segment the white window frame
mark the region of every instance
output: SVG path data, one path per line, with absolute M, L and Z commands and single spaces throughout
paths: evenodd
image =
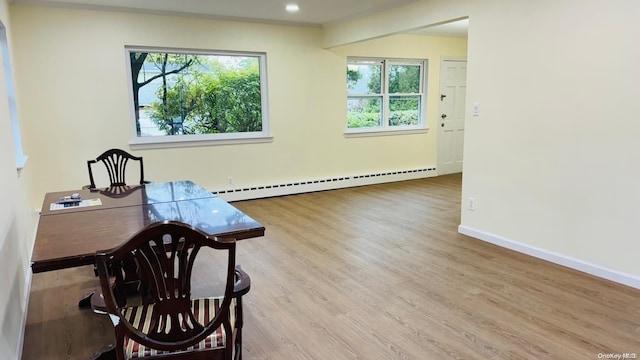
M 0 50 L 2 58 L 5 82 L 5 86 L 7 95 L 9 115 L 11 123 L 12 134 L 14 146 L 15 159 L 16 163 L 16 168 L 19 174 L 25 166 L 28 158 L 23 152 L 22 138 L 19 123 L 19 118 L 17 109 L 16 94 L 13 76 L 13 72 L 6 28 L 0 20 Z
M 258 143 L 271 142 L 273 139 L 270 133 L 267 85 L 267 67 L 266 52 L 247 52 L 216 50 L 210 50 L 175 48 L 140 46 L 125 46 L 125 56 L 127 81 L 130 104 L 131 131 L 132 137 L 130 144 L 131 149 L 142 149 L 221 145 L 245 143 Z M 144 52 L 199 55 L 211 55 L 244 56 L 259 57 L 261 89 L 262 131 L 256 132 L 221 133 L 215 134 L 176 135 L 156 136 L 138 136 L 136 125 L 135 106 L 133 96 L 133 88 L 131 72 L 130 52 Z
M 351 98 L 382 97 L 382 125 L 378 127 L 358 128 L 349 128 L 345 120 L 345 136 L 350 137 L 408 134 L 415 133 L 423 133 L 428 130 L 427 119 L 427 98 L 428 60 L 424 59 L 406 59 L 363 57 L 347 57 L 347 65 L 361 63 L 371 63 L 373 62 L 382 63 L 382 79 L 381 90 L 382 94 L 346 94 L 347 101 Z M 409 96 L 417 94 L 389 94 L 388 88 L 389 80 L 389 69 L 390 65 L 419 65 L 421 74 L 420 79 L 420 100 L 419 119 L 417 125 L 389 126 L 389 99 L 396 96 Z

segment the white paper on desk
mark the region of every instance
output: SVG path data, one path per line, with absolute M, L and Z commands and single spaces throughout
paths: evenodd
M 50 204 L 50 209 L 51 211 L 55 210 L 68 209 L 78 207 L 82 207 L 95 206 L 102 205 L 101 199 L 97 198 L 98 199 L 90 199 L 82 200 L 76 205 L 63 204 L 53 203 Z

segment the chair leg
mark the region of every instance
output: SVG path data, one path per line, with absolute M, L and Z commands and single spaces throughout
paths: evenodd
M 235 325 L 237 330 L 236 331 L 235 348 L 235 352 L 234 356 L 235 360 L 242 360 L 242 339 L 243 317 L 243 310 L 242 297 L 238 297 L 236 301 L 237 301 L 236 306 L 236 321 Z
M 106 345 L 93 355 L 89 360 L 117 360 L 117 356 L 116 354 L 114 345 Z
M 242 360 L 242 329 L 238 327 L 236 335 L 235 350 L 235 357 L 234 355 L 235 360 Z
M 84 295 L 79 299 L 78 303 L 78 307 L 82 309 L 90 308 L 91 306 L 91 300 L 93 296 L 95 293 L 95 291 L 92 291 Z

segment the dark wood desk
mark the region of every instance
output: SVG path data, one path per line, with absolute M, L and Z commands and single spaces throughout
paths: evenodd
M 117 191 L 101 190 L 80 190 L 50 193 L 46 194 L 38 227 L 32 258 L 32 272 L 36 273 L 93 264 L 96 251 L 110 249 L 123 243 L 139 230 L 156 221 L 175 220 L 187 223 L 213 236 L 243 239 L 264 236 L 265 227 L 223 200 L 190 181 L 178 181 L 119 188 Z M 79 193 L 83 199 L 101 199 L 102 205 L 83 207 L 74 207 L 57 210 L 49 210 L 50 204 L 59 198 L 75 192 Z
M 154 183 L 143 185 L 122 186 L 111 188 L 73 190 L 47 193 L 44 199 L 40 216 L 57 215 L 73 212 L 80 212 L 150 204 L 215 197 L 212 193 L 190 181 L 172 181 L 174 182 Z M 79 207 L 72 207 L 56 210 L 50 210 L 50 204 L 55 202 L 60 198 L 74 193 L 78 193 L 82 199 L 100 199 L 103 204 L 99 206 Z

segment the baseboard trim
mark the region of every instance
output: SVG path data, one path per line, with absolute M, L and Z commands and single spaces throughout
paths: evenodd
M 24 346 L 24 340 L 26 328 L 29 301 L 30 299 L 30 293 L 32 284 L 33 274 L 30 263 L 26 272 L 25 270 L 25 289 L 24 300 L 25 298 L 21 332 L 19 335 L 18 342 L 19 347 L 16 352 L 17 356 L 16 360 L 22 359 L 23 352 Z M 35 209 L 35 221 L 33 237 L 30 254 L 32 254 L 35 243 L 36 233 L 35 229 L 37 229 L 39 224 L 39 217 L 40 209 Z
M 25 285 L 25 292 L 26 290 L 25 299 L 25 305 L 23 313 L 21 332 L 20 332 L 18 340 L 18 345 L 19 347 L 16 352 L 17 354 L 17 359 L 22 359 L 22 357 L 24 346 L 24 340 L 26 328 L 27 319 L 28 311 L 28 307 L 33 274 L 30 267 L 26 272 Z
M 458 232 L 465 235 L 496 245 L 541 259 L 611 281 L 638 289 L 640 289 L 640 278 L 629 274 L 610 269 L 585 261 L 532 246 L 505 238 L 497 235 L 485 232 L 467 226 L 459 225 Z

